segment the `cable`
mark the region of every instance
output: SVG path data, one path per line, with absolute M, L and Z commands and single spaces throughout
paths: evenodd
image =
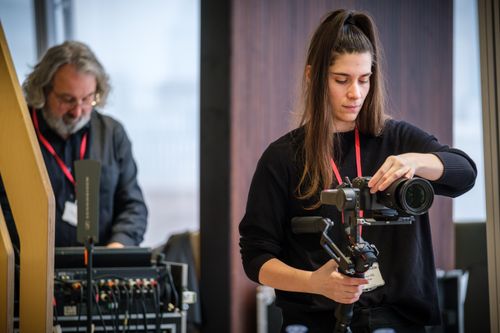
M 141 302 L 142 306 L 143 316 L 144 332 L 148 333 L 147 325 L 147 321 L 146 312 L 145 297 L 144 286 L 141 282 L 140 289 L 141 287 L 141 298 L 142 298 Z
M 165 269 L 164 272 L 159 275 L 161 280 L 165 280 L 166 282 L 164 290 L 166 305 L 166 310 L 170 312 L 174 310 L 175 308 L 179 308 L 179 298 L 173 279 L 171 272 L 170 267 L 166 262 L 162 261 L 161 266 Z
M 127 333 L 128 329 L 128 324 L 130 309 L 130 296 L 129 294 L 130 290 L 127 286 L 127 284 L 126 282 L 122 282 L 122 285 L 125 292 L 126 300 L 126 310 L 123 323 L 123 333 Z
M 81 284 L 82 283 L 77 283 L 77 285 L 74 284 L 74 288 L 78 287 L 77 288 L 80 290 L 80 299 L 78 303 L 77 310 L 78 317 L 77 318 L 77 323 L 76 332 L 78 333 L 80 330 L 80 325 L 81 317 L 82 307 L 84 296 L 83 288 Z
M 170 267 L 165 266 L 168 279 L 168 283 L 170 284 L 173 296 L 173 303 L 176 308 L 180 308 L 179 299 L 179 297 L 173 280 L 173 276 L 172 276 Z
M 98 299 L 99 295 L 99 290 L 97 286 L 98 285 L 93 285 L 92 291 L 95 287 L 96 302 L 96 306 L 98 313 L 104 332 L 107 333 L 107 329 L 105 324 L 103 316 Z M 93 300 L 88 300 L 91 301 Z M 91 313 L 90 315 L 92 315 Z
M 134 306 L 136 315 L 135 322 L 135 331 L 138 332 L 139 332 L 139 328 L 138 330 L 139 325 L 138 324 L 139 320 L 139 316 L 138 303 L 135 299 L 136 298 L 135 295 L 137 291 L 135 286 L 136 284 L 136 282 L 132 280 L 131 282 L 132 288 L 132 306 Z
M 83 300 L 83 295 L 82 280 L 74 279 L 65 279 L 57 277 L 54 277 L 54 286 L 56 287 L 59 282 L 62 286 L 63 290 L 70 290 L 72 295 L 75 290 L 80 290 L 80 298 L 77 303 L 78 303 L 77 308 L 77 312 L 76 333 L 80 332 L 81 311 Z M 59 315 L 57 307 L 57 301 L 54 296 L 53 302 L 54 304 L 55 321 L 55 325 L 59 325 Z
M 161 322 L 160 313 L 160 303 L 159 296 L 160 298 L 159 290 L 159 286 L 156 280 L 152 280 L 154 281 L 151 281 L 151 287 L 153 295 L 154 304 L 156 317 L 155 320 L 156 329 L 156 333 L 160 333 Z
M 122 301 L 121 300 L 121 292 L 119 288 L 118 281 L 114 281 L 114 283 L 112 287 L 112 294 L 116 305 L 115 309 L 116 317 L 116 332 L 119 332 L 120 316 L 120 309 Z M 115 296 L 115 292 L 116 294 L 118 296 Z
M 117 333 L 119 320 L 119 303 L 118 303 L 113 290 L 113 283 L 110 281 L 108 281 L 109 293 L 111 294 L 111 298 L 114 305 L 111 310 L 111 316 L 113 324 L 113 333 Z

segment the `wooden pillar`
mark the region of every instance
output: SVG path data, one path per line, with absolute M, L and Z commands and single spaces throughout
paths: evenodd
M 490 332 L 500 332 L 500 207 L 500 119 L 499 115 L 500 101 L 500 7 L 499 1 L 491 0 L 479 0 L 478 5 L 480 48 L 481 75 L 484 141 L 485 178 L 486 202 L 487 215 L 486 228 L 488 267 L 488 281 L 490 317 Z
M 20 294 L 19 321 L 21 333 L 52 332 L 53 265 L 54 249 L 54 198 L 49 179 L 36 137 L 14 68 L 3 31 L 0 25 L 0 170 L 18 232 L 21 246 L 20 257 Z
M 452 145 L 452 49 L 453 7 L 452 0 L 434 1 L 365 1 L 251 0 L 227 0 L 215 4 L 202 2 L 201 11 L 201 192 L 201 289 L 206 332 L 255 332 L 255 284 L 250 282 L 243 273 L 239 251 L 238 225 L 244 213 L 249 186 L 258 159 L 268 144 L 293 128 L 292 115 L 297 110 L 298 90 L 309 39 L 323 16 L 334 9 L 347 8 L 368 11 L 374 18 L 380 30 L 382 42 L 385 50 L 390 112 L 394 118 L 406 120 L 436 135 L 440 141 Z M 437 266 L 444 269 L 452 268 L 454 261 L 454 241 L 451 199 L 438 199 L 431 212 L 434 243 Z
M 0 331 L 7 333 L 13 333 L 14 301 L 14 279 L 15 275 L 14 268 L 14 252 L 12 244 L 2 211 L 0 208 Z

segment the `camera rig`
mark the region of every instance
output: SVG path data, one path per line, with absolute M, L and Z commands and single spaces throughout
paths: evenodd
M 325 190 L 321 192 L 320 200 L 322 204 L 335 206 L 342 214 L 342 225 L 347 240 L 344 251 L 334 242 L 330 235 L 334 224 L 328 217 L 294 217 L 291 222 L 292 232 L 297 234 L 306 233 L 321 233 L 320 245 L 337 264 L 340 272 L 351 277 L 363 277 L 365 272 L 369 270 L 377 260 L 378 250 L 374 245 L 363 240 L 361 236 L 361 229 L 363 225 L 370 226 L 381 225 L 410 224 L 415 220 L 414 216 L 426 213 L 432 204 L 434 196 L 433 188 L 427 180 L 421 178 L 399 179 L 389 186 L 386 190 L 371 194 L 368 184 L 370 177 L 356 177 L 351 182 L 347 176 L 344 182 L 335 189 Z M 352 320 L 354 304 L 338 304 L 335 314 L 336 320 L 335 333 L 351 333 L 349 326 Z

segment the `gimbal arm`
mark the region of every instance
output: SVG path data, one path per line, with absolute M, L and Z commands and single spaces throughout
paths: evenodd
M 330 256 L 338 264 L 341 271 L 346 274 L 350 274 L 355 272 L 353 270 L 354 266 L 350 258 L 345 255 L 333 241 L 330 237 L 329 233 L 334 224 L 330 219 L 316 216 L 309 217 L 294 217 L 291 221 L 292 232 L 296 234 L 309 233 L 315 233 L 322 232 L 320 244 Z
M 355 213 L 351 212 L 343 214 L 344 222 L 350 243 L 348 247 L 351 256 L 346 256 L 333 241 L 329 235 L 330 231 L 334 224 L 330 219 L 321 217 L 296 217 L 292 219 L 291 223 L 293 234 L 322 232 L 320 244 L 330 256 L 338 264 L 340 273 L 355 277 L 362 277 L 365 271 L 368 270 L 376 259 L 377 251 L 375 247 L 367 243 L 362 240 L 358 231 L 357 219 L 358 212 Z M 339 304 L 335 312 L 336 322 L 334 333 L 351 333 L 349 326 L 353 315 L 353 304 Z M 351 236 L 354 232 L 354 237 Z

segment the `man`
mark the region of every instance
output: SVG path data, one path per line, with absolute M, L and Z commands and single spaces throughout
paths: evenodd
M 23 84 L 23 89 L 54 192 L 56 205 L 56 223 L 55 246 L 75 246 L 82 245 L 76 241 L 76 212 L 74 170 L 74 161 L 82 159 L 98 160 L 101 164 L 101 172 L 99 206 L 99 245 L 118 247 L 139 245 L 143 239 L 147 221 L 147 210 L 142 193 L 137 181 L 137 168 L 132 155 L 131 144 L 122 125 L 111 117 L 102 114 L 95 109 L 104 107 L 110 88 L 106 72 L 89 47 L 82 43 L 73 41 L 68 41 L 49 49 Z

